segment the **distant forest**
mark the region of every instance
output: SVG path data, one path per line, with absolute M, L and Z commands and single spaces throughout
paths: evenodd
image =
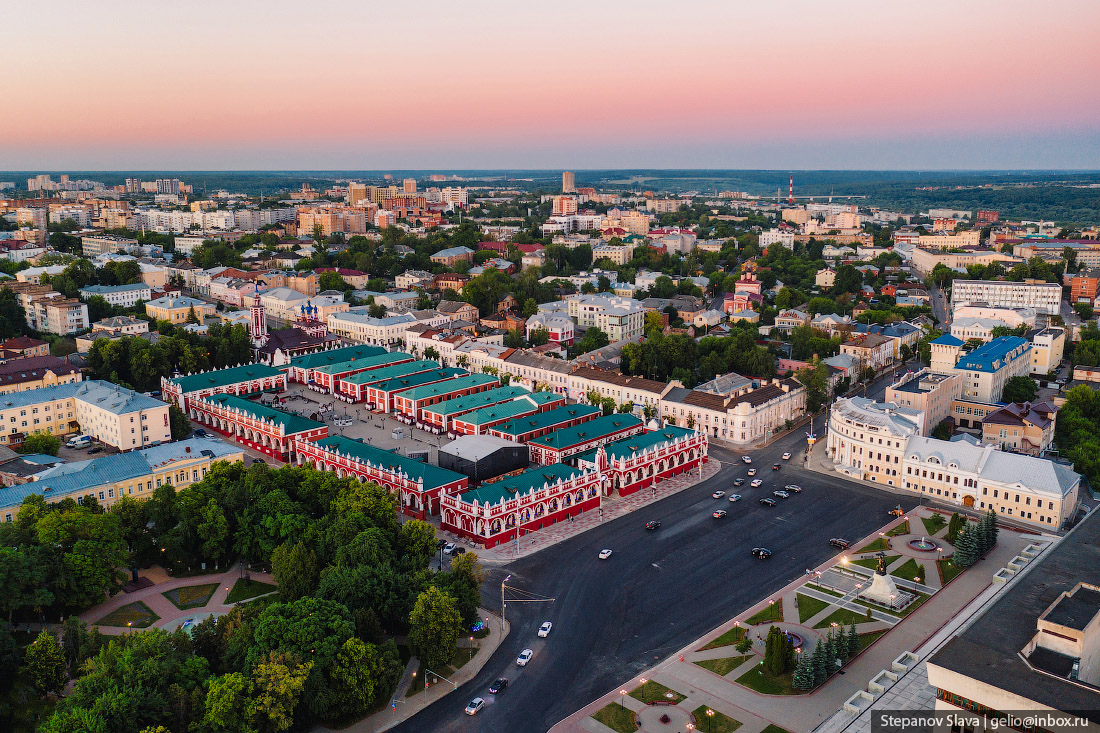
M 732 190 L 767 196 L 779 189 L 785 198 L 790 177 L 794 176 L 795 194 L 799 197 L 812 196 L 820 200 L 833 196 L 863 195 L 858 203 L 907 212 L 925 211 L 930 208 L 995 209 L 1006 219 L 1045 219 L 1063 223 L 1100 224 L 1100 172 L 1060 171 L 892 171 L 682 170 L 575 170 L 577 185 L 638 192 L 649 190 L 677 193 L 692 191 L 705 195 Z M 304 181 L 321 190 L 338 181 L 351 179 L 377 183 L 398 183 L 406 176 L 423 180 L 431 173 L 453 174 L 465 179 L 456 185 L 507 187 L 534 193 L 552 193 L 560 190 L 560 171 L 538 170 L 406 170 L 376 171 L 140 171 L 134 172 L 66 171 L 71 177 L 99 180 L 111 185 L 122 184 L 128 175 L 150 180 L 160 177 L 177 177 L 194 186 L 197 193 L 225 190 L 253 195 L 272 196 L 298 189 Z M 22 190 L 28 177 L 39 172 L 0 172 L 0 180 L 14 180 Z M 384 174 L 392 175 L 393 181 L 383 181 Z

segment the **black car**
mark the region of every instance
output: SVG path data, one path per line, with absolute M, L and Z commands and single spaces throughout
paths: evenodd
M 99 453 L 104 450 L 102 446 L 95 446 L 86 452 L 90 455 Z
M 645 529 L 650 530 L 655 530 L 661 527 L 661 521 L 651 520 L 645 524 Z
M 443 547 L 447 544 L 447 540 L 443 539 L 438 539 L 437 542 L 437 550 Z
M 733 481 L 734 486 L 740 486 L 744 484 L 746 479 L 739 477 Z
M 785 486 L 784 485 L 784 490 L 793 493 L 801 493 L 802 489 L 799 485 L 790 484 Z
M 846 539 L 840 538 L 831 538 L 829 541 L 830 545 L 839 549 L 847 549 L 850 544 Z
M 771 551 L 766 548 L 761 547 L 757 547 L 752 549 L 751 553 L 753 557 L 760 559 L 767 559 L 772 554 Z
M 461 555 L 466 553 L 466 548 L 462 547 L 457 547 L 453 550 L 452 555 L 455 556 Z
M 504 690 L 508 686 L 509 682 L 507 678 L 499 678 L 492 683 L 489 687 L 489 692 L 493 694 L 497 694 Z
M 194 435 L 200 437 L 207 437 L 208 433 L 203 429 L 198 429 L 194 431 Z
M 779 463 L 774 463 L 772 467 L 773 471 L 778 471 L 780 468 L 781 464 Z
M 776 500 L 767 497 L 759 499 L 759 503 L 766 506 L 774 506 L 777 504 Z

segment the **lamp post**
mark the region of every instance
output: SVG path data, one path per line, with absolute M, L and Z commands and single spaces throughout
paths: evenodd
M 505 583 L 511 578 L 511 574 L 509 574 L 501 581 L 501 619 L 502 623 L 501 630 L 503 634 L 505 624 L 505 611 L 506 607 L 505 596 Z
M 628 692 L 624 689 L 620 690 L 621 701 L 620 699 L 621 708 L 625 713 L 625 696 Z

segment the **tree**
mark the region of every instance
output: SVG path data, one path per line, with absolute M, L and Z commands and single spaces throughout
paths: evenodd
M 805 690 L 810 690 L 815 686 L 815 682 L 811 654 L 807 653 L 800 654 L 794 673 L 792 682 L 794 689 Z
M 949 419 L 945 419 L 935 426 L 930 436 L 939 440 L 950 440 L 952 433 L 952 421 Z
M 549 330 L 545 327 L 540 327 L 531 332 L 529 342 L 532 347 L 544 345 L 549 342 Z
M 847 661 L 848 653 L 848 645 L 847 632 L 844 626 L 839 626 L 836 632 L 835 638 L 833 643 L 834 657 L 842 664 Z
M 24 650 L 24 672 L 28 677 L 37 692 L 41 695 L 51 692 L 61 693 L 67 681 L 66 664 L 65 655 L 54 636 L 43 629 L 33 642 Z
M 967 568 L 973 565 L 979 559 L 980 554 L 976 528 L 972 528 L 968 524 L 960 529 L 955 546 L 955 552 L 953 558 L 953 562 L 958 566 L 962 568 Z
M 384 649 L 353 637 L 345 642 L 329 673 L 331 685 L 341 715 L 359 715 L 383 701 L 391 688 L 391 680 L 395 683 L 402 669 L 395 645 L 390 640 Z M 392 646 L 392 657 L 384 652 Z
M 945 536 L 946 541 L 952 545 L 956 544 L 959 532 L 966 520 L 957 512 L 954 512 L 951 517 L 948 524 L 948 530 Z
M 993 548 L 997 543 L 999 531 L 997 524 L 997 515 L 994 509 L 990 507 L 985 516 L 987 523 L 985 530 L 985 537 L 987 550 Z
M 31 330 L 27 324 L 25 310 L 14 292 L 8 288 L 1 288 L 0 293 L 0 339 L 5 339 L 26 334 Z
M 1015 376 L 1007 380 L 1003 389 L 1002 396 L 1002 401 L 1007 403 L 1020 402 L 1029 402 L 1034 400 L 1037 394 L 1038 388 L 1037 383 L 1030 376 Z
M 796 372 L 795 378 L 806 388 L 806 398 L 807 410 L 812 414 L 816 414 L 829 398 L 829 378 L 828 367 L 822 362 L 820 358 L 815 356 L 809 366 L 802 368 Z
M 824 637 L 818 641 L 813 650 L 811 662 L 814 674 L 814 687 L 819 686 L 827 680 L 831 673 L 826 644 Z
M 188 312 L 186 320 L 187 324 L 198 324 L 199 320 L 195 311 L 194 306 L 190 306 Z
M 311 593 L 317 587 L 318 571 L 316 555 L 300 541 L 291 546 L 287 543 L 279 545 L 272 554 L 271 559 L 272 572 L 279 584 L 280 595 L 283 600 L 292 601 L 299 599 Z
M 424 666 L 435 669 L 440 669 L 450 662 L 456 651 L 456 642 L 462 631 L 462 619 L 453 599 L 446 593 L 433 586 L 428 586 L 418 597 L 409 618 L 410 628 L 408 636 L 409 646 Z
M 522 309 L 522 314 L 525 319 L 530 318 L 538 312 L 538 305 L 534 298 L 527 298 L 524 302 Z
M 1074 305 L 1074 309 L 1082 320 L 1090 320 L 1093 316 L 1093 305 L 1086 303 L 1078 303 Z
M 839 295 L 847 293 L 856 293 L 860 291 L 863 283 L 863 278 L 862 273 L 853 266 L 849 264 L 845 264 L 837 268 L 836 276 L 834 281 L 833 290 L 834 295 Z
M 574 353 L 579 354 L 587 353 L 605 347 L 610 343 L 607 335 L 602 330 L 595 326 L 591 326 L 585 332 L 583 337 L 573 348 Z
M 192 434 L 192 427 L 190 421 L 182 410 L 173 403 L 169 403 L 169 417 L 170 429 L 172 440 L 183 440 Z
M 318 280 L 318 288 L 320 291 L 333 290 L 344 292 L 354 289 L 344 279 L 341 275 L 334 271 L 320 273 Z
M 901 359 L 903 363 L 907 362 L 911 359 L 913 355 L 913 351 L 908 344 L 902 344 L 900 347 L 900 353 Z
M 57 456 L 61 445 L 61 438 L 45 431 L 38 431 L 26 437 L 19 451 L 26 454 L 44 454 Z
M 848 648 L 847 649 L 847 657 L 850 659 L 860 652 L 860 641 L 858 632 L 854 622 L 850 624 L 847 637 Z

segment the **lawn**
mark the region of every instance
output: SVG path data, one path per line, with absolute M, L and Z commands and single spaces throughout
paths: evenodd
M 816 583 L 808 583 L 807 585 L 812 587 L 819 592 L 820 592 L 836 597 L 842 597 L 843 594 L 839 592 Z
M 879 559 L 878 557 L 872 557 L 868 558 L 863 558 L 851 561 L 851 563 L 874 570 L 878 567 Z M 892 563 L 898 559 L 901 555 L 887 555 L 885 559 L 887 567 Z
M 915 582 L 924 583 L 925 577 L 925 570 L 923 564 L 918 563 L 915 559 L 911 558 L 895 570 L 891 572 L 891 575 L 908 580 L 917 579 Z
M 214 583 L 191 586 L 186 586 L 163 592 L 162 595 L 180 610 L 186 610 L 205 607 L 220 584 Z
M 649 681 L 630 692 L 629 695 L 637 700 L 647 704 L 659 701 L 677 704 L 687 697 L 655 681 L 649 680 Z M 672 693 L 672 697 L 668 697 L 668 693 Z
M 957 566 L 949 559 L 938 559 L 937 566 L 942 585 L 946 585 L 950 581 L 962 573 L 964 569 Z
M 800 622 L 804 623 L 814 616 L 827 608 L 830 604 L 825 601 L 800 594 L 796 596 Z
M 265 583 L 249 579 L 239 579 L 234 584 L 226 599 L 226 603 L 231 604 L 246 600 L 275 591 L 278 587 L 273 584 Z
M 92 625 L 119 627 L 145 628 L 160 619 L 144 602 L 138 601 L 119 608 L 98 620 Z
M 940 514 L 935 514 L 930 517 L 926 517 L 922 518 L 922 522 L 928 535 L 929 536 L 933 536 L 938 532 L 948 525 L 948 521 Z
M 789 732 L 774 724 L 770 724 L 760 733 L 789 733 Z
M 887 629 L 878 631 L 859 634 L 860 651 L 865 649 L 889 631 Z
M 742 723 L 702 704 L 693 711 L 697 724 L 697 729 L 702 733 L 732 733 L 741 727 Z
M 619 703 L 611 703 L 590 716 L 618 733 L 634 733 L 637 729 L 634 720 L 634 713 Z
M 754 625 L 783 620 L 782 607 L 782 602 L 776 602 L 769 605 L 749 618 L 746 623 Z
M 707 644 L 698 651 L 700 651 L 736 644 L 744 638 L 745 632 L 745 628 L 740 626 L 735 626 L 728 631 Z
M 841 625 L 846 627 L 852 623 L 862 623 L 868 620 L 865 613 L 860 613 L 843 608 L 839 608 L 824 619 L 815 624 L 813 628 L 828 628 L 834 623 Z
M 753 655 L 745 655 L 743 656 L 738 656 L 695 661 L 696 665 L 722 676 L 727 674 L 738 667 Z
M 798 695 L 804 692 L 793 688 L 793 670 L 778 677 L 774 676 L 765 669 L 761 662 L 738 678 L 736 682 L 748 688 L 767 695 Z
M 856 550 L 856 554 L 872 552 L 885 551 L 889 549 L 889 547 L 884 538 L 880 537 L 858 550 Z
M 907 518 L 904 522 L 888 532 L 887 533 L 888 536 L 899 536 L 909 534 L 910 532 L 909 520 Z

